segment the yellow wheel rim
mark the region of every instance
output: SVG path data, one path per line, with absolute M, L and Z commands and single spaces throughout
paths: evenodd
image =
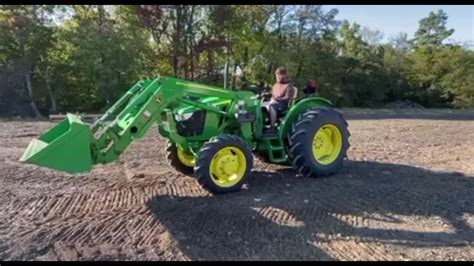
M 236 185 L 244 176 L 247 166 L 246 157 L 240 149 L 236 147 L 224 147 L 217 152 L 213 157 L 210 164 L 210 175 L 212 179 L 215 184 L 221 187 L 230 187 Z
M 334 125 L 330 124 L 326 124 L 321 127 L 316 133 L 313 139 L 312 146 L 313 155 L 317 162 L 321 164 L 326 165 L 333 163 L 337 158 L 341 152 L 342 144 L 342 135 L 339 129 Z
M 193 167 L 195 164 L 195 159 L 193 155 L 189 154 L 186 153 L 184 149 L 180 146 L 178 146 L 177 151 L 178 158 L 180 162 L 186 166 L 191 167 Z

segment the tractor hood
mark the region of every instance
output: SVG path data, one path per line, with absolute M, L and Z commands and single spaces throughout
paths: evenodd
M 224 99 L 216 97 L 210 96 L 212 97 L 206 97 L 201 99 L 199 102 L 205 104 L 213 106 L 218 108 L 222 106 L 228 105 L 231 101 L 230 99 Z M 185 104 L 184 104 L 180 106 L 174 111 L 175 114 L 180 115 L 191 113 L 201 110 L 202 108 Z

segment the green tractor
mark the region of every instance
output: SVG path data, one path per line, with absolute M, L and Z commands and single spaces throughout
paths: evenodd
M 311 97 L 291 102 L 288 110 L 281 114 L 278 126 L 278 133 L 270 135 L 264 133 L 267 121 L 264 100 L 251 91 L 236 91 L 169 77 L 158 77 L 154 79 L 146 79 L 138 82 L 107 110 L 105 114 L 92 124 L 86 123 L 78 116 L 68 113 L 67 118 L 30 143 L 20 161 L 70 173 L 90 172 L 94 164 L 106 164 L 117 160 L 133 140 L 140 139 L 152 125 L 157 125 L 159 134 L 168 140 L 167 158 L 173 167 L 184 174 L 193 175 L 202 186 L 212 193 L 225 193 L 239 191 L 251 175 L 253 164 L 253 152 L 262 155 L 271 163 L 284 163 L 292 165 L 296 172 L 306 177 L 327 176 L 335 173 L 341 168 L 349 146 L 348 139 L 350 134 L 347 128 L 347 123 L 340 113 L 333 109 L 331 102 L 321 97 Z

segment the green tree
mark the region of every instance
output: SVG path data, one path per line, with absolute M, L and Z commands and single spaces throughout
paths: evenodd
M 413 45 L 413 40 L 408 39 L 408 34 L 403 32 L 401 32 L 395 36 L 390 38 L 390 42 L 394 48 L 406 52 L 412 49 Z
M 375 29 L 373 30 L 365 26 L 360 30 L 360 35 L 363 41 L 369 44 L 370 45 L 375 45 L 380 44 L 384 37 L 384 33 L 377 29 Z
M 419 23 L 419 28 L 415 33 L 415 37 L 414 41 L 416 46 L 441 46 L 443 41 L 454 33 L 454 29 L 447 29 L 446 25 L 448 17 L 446 13 L 442 10 L 438 10 L 437 13 L 433 12 L 429 13 L 428 17 L 421 19 Z
M 55 109 L 55 102 L 49 82 L 49 77 L 47 57 L 47 52 L 53 41 L 53 31 L 50 26 L 51 22 L 51 16 L 57 6 L 37 5 L 2 5 L 0 8 L 0 42 L 5 45 L 0 46 L 0 61 L 1 68 L 7 70 L 13 70 L 12 75 L 19 77 L 23 77 L 23 82 L 19 82 L 11 87 L 7 85 L 8 90 L 12 92 L 20 92 L 12 95 L 19 95 L 19 98 L 27 98 L 35 116 L 40 117 L 40 109 L 47 105 L 44 96 L 49 93 L 52 108 Z M 46 93 L 41 89 L 45 87 L 49 89 Z M 15 106 L 15 100 L 7 102 Z M 27 91 L 26 95 L 21 91 Z
M 126 90 L 141 77 L 152 73 L 152 54 L 148 46 L 148 36 L 140 31 L 135 20 L 128 14 L 126 9 L 117 9 L 114 16 L 102 6 L 72 6 L 73 15 L 56 34 L 57 38 L 54 49 L 51 53 L 51 60 L 55 68 L 55 72 L 58 76 L 57 81 L 59 104 L 63 110 L 91 111 L 102 110 L 108 107 Z M 122 30 L 131 30 L 130 34 L 122 34 Z
M 281 65 L 288 69 L 293 83 L 299 88 L 305 86 L 308 79 L 317 79 L 320 94 L 340 106 L 356 106 L 377 107 L 389 101 L 408 99 L 417 101 L 428 107 L 440 106 L 463 107 L 473 106 L 473 51 L 454 43 L 443 44 L 454 31 L 446 28 L 447 15 L 441 10 L 420 20 L 420 26 L 413 41 L 404 32 L 392 38 L 389 43 L 381 44 L 382 32 L 345 21 L 341 24 L 337 17 L 338 9 L 326 9 L 319 5 L 121 5 L 115 6 L 81 5 L 50 6 L 46 5 L 1 5 L 0 13 L 0 114 L 33 114 L 70 111 L 101 112 L 114 102 L 134 83 L 146 76 L 167 75 L 223 86 L 223 67 L 227 61 L 234 63 L 230 71 L 230 88 L 244 89 L 263 80 L 268 86 L 275 82 L 273 71 Z
M 341 103 L 346 106 L 376 106 L 381 104 L 384 100 L 386 96 L 387 86 L 387 81 L 383 70 L 384 48 L 380 46 L 371 46 L 363 40 L 360 34 L 360 25 L 353 23 L 352 26 L 346 21 L 344 21 L 340 31 L 341 40 L 340 45 L 340 59 L 343 65 L 341 77 L 341 94 L 343 98 Z
M 472 77 L 473 73 L 472 69 L 472 52 L 465 49 L 458 45 L 442 45 L 443 40 L 450 36 L 455 30 L 446 30 L 447 16 L 441 9 L 437 13 L 431 12 L 428 17 L 420 20 L 420 26 L 415 35 L 415 50 L 409 54 L 410 64 L 408 76 L 412 87 L 411 96 L 427 106 L 435 107 L 437 106 L 441 107 L 450 105 L 456 107 L 463 107 L 472 106 Z
M 445 106 L 450 103 L 453 107 L 473 107 L 473 80 L 474 72 L 472 71 L 474 64 L 473 52 L 466 50 L 459 46 L 452 46 L 450 47 L 441 47 L 437 48 L 429 47 L 419 48 L 413 53 L 409 55 L 412 61 L 410 72 L 410 78 L 414 87 L 414 96 L 426 105 L 434 107 L 439 106 Z
M 393 46 L 388 44 L 384 46 L 384 70 L 386 74 L 386 80 L 387 88 L 386 101 L 389 102 L 397 100 L 404 100 L 410 98 L 411 88 L 410 83 L 408 78 L 409 68 L 411 64 L 406 48 L 407 43 L 402 40 L 405 40 L 402 34 L 398 36 L 402 36 L 401 40 Z

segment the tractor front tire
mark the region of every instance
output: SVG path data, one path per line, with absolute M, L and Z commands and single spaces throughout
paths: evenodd
M 253 167 L 253 156 L 250 150 L 244 141 L 240 137 L 227 134 L 223 134 L 212 138 L 203 145 L 198 155 L 194 169 L 197 180 L 205 189 L 214 194 L 221 194 L 239 191 L 246 182 L 251 174 L 251 170 Z
M 348 130 L 348 124 L 341 114 L 334 109 L 320 107 L 311 109 L 300 115 L 294 124 L 288 138 L 289 146 L 288 157 L 291 164 L 298 173 L 306 177 L 315 177 L 332 175 L 338 172 L 342 167 L 344 158 L 347 157 L 347 151 L 350 145 L 348 140 L 350 133 Z
M 192 159 L 192 155 L 187 154 L 174 143 L 170 141 L 169 140 L 167 144 L 166 155 L 168 163 L 168 164 L 178 171 L 186 175 L 192 175 L 194 172 L 194 159 Z

